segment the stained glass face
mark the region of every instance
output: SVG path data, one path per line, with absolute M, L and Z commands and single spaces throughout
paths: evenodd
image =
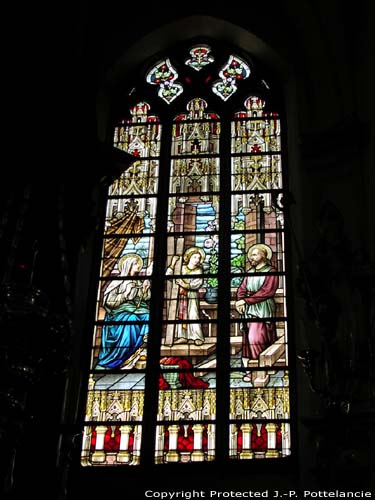
M 213 461 L 219 452 L 234 460 L 288 457 L 291 452 L 288 349 L 287 270 L 283 197 L 285 187 L 281 137 L 280 114 L 268 111 L 266 99 L 251 94 L 244 102 L 243 109 L 235 109 L 223 122 L 209 100 L 198 96 L 183 103 L 167 125 L 172 137 L 163 138 L 161 123 L 147 102 L 141 101 L 130 109 L 129 115 L 115 125 L 114 146 L 134 156 L 134 162 L 109 186 L 102 242 L 82 450 L 82 465 L 136 465 L 142 462 L 143 439 L 151 436 L 154 443 L 153 460 L 157 464 Z M 236 55 L 231 55 L 211 89 L 225 102 L 237 91 L 237 86 L 250 75 L 250 66 Z M 169 105 L 182 91 L 177 72 L 168 59 L 162 59 L 147 73 L 147 82 L 158 87 L 158 95 Z M 195 45 L 185 63 L 198 72 L 213 61 L 208 45 Z M 147 377 L 157 377 L 153 395 L 155 406 L 151 417 L 144 411 Z M 227 420 L 228 448 L 217 449 L 217 418 Z M 229 399 L 225 404 L 216 389 L 227 383 Z M 151 338 L 156 344 L 156 350 L 149 348 Z

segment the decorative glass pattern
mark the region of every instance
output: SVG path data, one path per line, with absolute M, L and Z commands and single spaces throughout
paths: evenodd
M 82 465 L 100 465 L 129 464 L 134 465 L 139 463 L 142 427 L 144 396 L 144 372 L 129 374 L 95 374 L 90 377 L 85 420 L 92 423 L 85 427 L 83 440 Z
M 222 100 L 226 101 L 236 92 L 237 88 L 237 82 L 245 79 L 249 77 L 250 73 L 250 69 L 248 65 L 241 59 L 237 56 L 231 55 L 228 60 L 225 66 L 220 70 L 219 75 L 221 79 L 213 84 L 212 89 L 215 94 L 219 96 Z
M 206 66 L 214 62 L 214 58 L 210 55 L 211 49 L 208 45 L 199 45 L 191 48 L 189 52 L 191 57 L 186 60 L 185 63 L 188 66 L 192 67 L 194 70 L 199 71 Z
M 169 104 L 183 92 L 183 88 L 181 84 L 177 82 L 178 74 L 174 67 L 171 65 L 170 61 L 167 57 L 165 60 L 160 61 L 150 69 L 146 76 L 146 81 L 151 84 L 159 86 L 158 94 L 165 102 Z
M 231 459 L 242 459 L 275 458 L 285 457 L 291 454 L 290 433 L 290 424 L 285 422 L 277 421 L 272 422 L 268 421 L 248 421 L 240 424 L 236 423 L 230 425 L 230 434 L 229 453 Z
M 288 372 L 282 369 L 278 370 L 263 369 L 259 369 L 254 380 L 258 379 L 259 383 L 247 383 L 246 386 L 241 383 L 242 378 L 237 372 L 232 372 L 230 383 L 230 420 L 255 419 L 290 419 L 289 390 L 289 379 Z
M 168 463 L 177 462 L 181 463 L 211 461 L 215 459 L 215 425 L 211 424 L 187 423 L 189 424 L 177 424 L 157 426 L 156 430 L 155 457 L 155 463 Z
M 85 466 L 90 465 L 100 466 L 117 465 L 138 465 L 140 462 L 140 452 L 142 429 L 142 425 L 136 425 L 132 422 L 122 424 L 110 422 L 106 422 L 106 424 L 102 424 L 85 427 L 81 459 L 81 464 Z
M 151 108 L 149 104 L 145 102 L 140 102 L 130 109 L 131 118 L 123 119 L 115 126 L 114 133 L 114 146 L 128 153 L 140 158 L 153 157 L 159 156 L 160 152 L 161 124 L 158 117 L 149 113 Z

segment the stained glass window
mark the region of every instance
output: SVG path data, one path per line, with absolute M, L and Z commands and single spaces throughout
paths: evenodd
M 152 112 L 152 100 L 133 103 L 127 116 L 117 121 L 114 127 L 114 146 L 134 156 L 134 161 L 108 188 L 88 387 L 81 464 L 90 466 L 138 465 L 152 449 L 152 462 L 159 464 L 215 461 L 219 455 L 231 460 L 282 458 L 291 455 L 290 400 L 289 391 L 286 240 L 282 199 L 285 188 L 283 161 L 281 115 L 270 107 L 265 97 L 255 93 L 243 94 L 242 105 L 231 108 L 224 102 L 237 90 L 235 83 L 250 76 L 249 64 L 231 55 L 220 71 L 221 82 L 227 89 L 214 83 L 214 91 L 180 100 L 175 113 L 164 121 Z M 166 58 L 147 73 L 147 82 L 159 84 L 159 94 L 169 107 L 168 91 L 176 84 L 177 72 Z M 204 58 L 199 49 L 208 47 L 202 44 L 191 48 L 188 66 L 200 65 Z M 144 413 L 147 396 L 152 389 L 155 403 L 151 414 Z M 143 444 L 144 430 L 152 439 L 152 447 Z M 226 437 L 225 445 L 218 435 L 219 427 Z M 147 388 L 150 378 L 156 382 L 153 389 Z M 144 428 L 146 420 L 152 429 Z

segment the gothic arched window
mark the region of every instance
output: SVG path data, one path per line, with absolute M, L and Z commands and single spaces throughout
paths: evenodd
M 159 464 L 213 461 L 220 455 L 234 460 L 280 458 L 291 455 L 288 350 L 288 328 L 286 298 L 286 240 L 282 199 L 286 186 L 285 151 L 285 123 L 280 90 L 258 61 L 234 48 L 220 47 L 212 43 L 192 43 L 150 62 L 142 73 L 142 81 L 124 90 L 122 103 L 113 114 L 113 146 L 134 156 L 134 162 L 109 186 L 104 224 L 85 418 L 81 463 L 92 466 L 135 465 L 146 461 Z

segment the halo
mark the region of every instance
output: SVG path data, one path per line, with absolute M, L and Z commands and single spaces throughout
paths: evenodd
M 202 263 L 205 259 L 206 258 L 206 254 L 202 248 L 196 247 L 190 247 L 186 249 L 184 253 L 184 262 L 186 263 L 190 258 L 192 254 L 198 253 L 201 255 L 201 259 Z
M 264 251 L 266 254 L 266 258 L 269 260 L 271 260 L 273 253 L 271 247 L 267 245 L 262 243 L 257 243 L 259 244 L 255 244 L 250 247 L 247 253 L 248 257 L 249 257 L 253 249 L 260 249 Z
M 141 257 L 138 254 L 132 253 L 128 254 L 127 254 L 121 257 L 118 262 L 118 269 L 121 270 L 123 266 L 124 262 L 130 258 L 135 258 L 141 266 L 142 264 L 143 266 L 143 261 Z

